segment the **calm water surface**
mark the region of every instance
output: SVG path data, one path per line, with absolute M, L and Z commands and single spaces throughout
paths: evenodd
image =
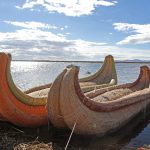
M 146 144 L 150 144 L 150 117 L 147 115 L 143 114 L 134 119 L 134 121 L 130 122 L 128 126 L 124 127 L 123 129 L 112 135 L 103 138 L 93 137 L 88 137 L 73 136 L 73 137 L 70 143 L 69 149 L 107 149 L 105 150 L 112 149 L 130 149 Z M 11 65 L 11 69 L 12 75 L 13 78 L 15 83 L 20 89 L 25 90 L 32 87 L 52 82 L 56 77 L 67 65 L 72 64 L 79 66 L 80 66 L 80 70 L 79 77 L 87 76 L 87 72 L 94 72 L 103 64 L 95 63 L 77 63 L 71 62 L 73 63 L 59 62 L 19 62 L 13 61 Z M 137 77 L 139 73 L 139 69 L 141 65 L 148 65 L 150 68 L 150 64 L 132 63 L 117 63 L 116 66 L 118 77 L 118 82 L 121 83 L 125 83 L 134 81 Z M 54 138 L 54 142 L 56 145 L 63 146 L 66 144 L 66 140 L 68 139 L 69 134 L 63 133 L 65 134 L 58 135 L 60 134 L 55 134 Z

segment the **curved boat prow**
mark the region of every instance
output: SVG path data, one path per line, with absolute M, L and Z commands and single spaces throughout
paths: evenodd
M 104 93 L 110 91 L 120 89 L 129 89 L 133 92 L 139 90 L 143 90 L 141 89 L 147 88 L 149 87 L 150 77 L 149 78 L 150 73 L 149 72 L 149 68 L 146 66 L 141 66 L 140 68 L 140 72 L 137 79 L 133 82 L 131 83 L 127 83 L 119 85 L 112 86 L 101 89 L 97 89 L 97 90 L 93 92 L 93 91 L 86 93 L 86 97 L 87 96 L 91 98 L 95 97 L 96 96 Z
M 45 109 L 46 99 L 47 98 L 34 98 L 29 96 L 25 94 L 16 87 L 13 81 L 10 73 L 10 69 L 11 55 L 9 54 L 4 53 L 0 53 L 0 74 L 1 72 L 0 79 L 0 114 L 9 121 L 14 124 L 21 126 L 28 127 L 38 126 L 43 125 L 48 123 L 47 113 Z
M 130 87 L 133 91 L 137 91 L 137 89 L 142 90 L 140 89 L 148 88 L 149 87 L 150 79 L 150 72 L 148 67 L 146 66 L 141 66 L 140 69 L 140 73 L 138 79 L 134 82 L 133 82 L 131 87 Z
M 89 82 L 87 81 L 93 82 L 97 84 L 108 84 L 113 78 L 115 82 L 113 83 L 116 84 L 117 84 L 117 75 L 116 71 L 115 64 L 113 56 L 109 55 L 107 57 L 106 55 L 104 62 L 102 66 L 98 71 L 91 75 L 90 76 L 79 79 L 80 82 Z

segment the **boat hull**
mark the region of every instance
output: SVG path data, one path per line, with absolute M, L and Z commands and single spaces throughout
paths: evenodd
M 139 77 L 136 81 L 130 84 L 126 84 L 118 86 L 102 89 L 98 92 L 104 93 L 113 91 L 120 88 L 124 88 L 124 89 L 128 88 L 134 92 L 126 94 L 116 99 L 111 101 L 101 102 L 96 102 L 89 98 L 85 96 L 80 87 L 77 76 L 79 71 L 77 67 L 69 68 L 63 77 L 61 84 L 60 93 L 60 110 L 63 120 L 69 129 L 70 127 L 71 131 L 74 127 L 74 131 L 76 134 L 89 135 L 93 135 L 98 134 L 100 137 L 110 132 L 117 130 L 132 119 L 136 115 L 141 111 L 142 111 L 149 105 L 150 101 L 150 95 L 149 82 L 150 84 L 149 68 L 144 66 L 141 69 Z M 52 118 L 49 116 L 50 120 Z
M 103 66 L 94 74 L 88 77 L 79 79 L 79 83 L 83 92 L 87 92 L 95 89 L 96 88 L 98 89 L 106 87 L 111 86 L 117 83 L 117 77 L 116 73 L 115 64 L 112 56 L 107 56 L 105 59 Z M 55 92 L 61 90 L 60 87 L 63 79 L 66 73 L 65 71 L 65 74 L 61 77 L 58 76 L 51 86 L 48 96 L 47 106 L 48 114 L 50 120 L 55 127 L 62 128 L 67 128 L 66 124 L 63 119 L 60 106 L 60 99 L 61 97 L 60 92 Z M 65 94 L 68 92 L 72 92 L 69 88 L 68 90 L 63 93 Z M 67 85 L 68 87 L 70 83 L 68 81 Z M 100 84 L 101 85 L 96 85 L 96 84 Z M 68 68 L 72 66 L 67 67 Z M 112 81 L 113 79 L 113 83 Z M 65 88 L 64 86 L 63 88 Z M 91 85 L 92 84 L 94 85 Z
M 22 102 L 21 99 L 17 98 L 10 88 L 9 84 L 8 83 L 7 69 L 9 66 L 10 56 L 9 54 L 1 53 L 0 54 L 0 73 L 1 71 L 0 80 L 0 113 L 3 117 L 3 118 L 12 123 L 19 126 L 27 127 L 31 127 L 44 125 L 48 123 L 47 110 L 46 112 L 45 105 L 33 105 L 25 104 L 25 102 Z M 37 99 L 32 99 L 33 101 L 31 102 L 33 102 Z M 27 98 L 26 101 L 28 101 Z

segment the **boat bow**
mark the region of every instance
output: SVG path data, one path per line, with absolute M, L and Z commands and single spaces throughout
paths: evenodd
M 4 118 L 12 123 L 17 125 L 26 127 L 33 126 L 39 126 L 45 124 L 47 124 L 48 121 L 47 114 L 45 107 L 46 102 L 46 98 L 41 98 L 37 99 L 29 96 L 24 93 L 19 89 L 16 87 L 13 81 L 10 73 L 10 69 L 11 55 L 9 54 L 4 53 L 0 53 L 0 73 L 1 71 L 0 80 L 0 112 Z

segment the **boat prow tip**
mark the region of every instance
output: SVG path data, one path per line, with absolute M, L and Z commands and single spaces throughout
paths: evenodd
M 74 70 L 79 70 L 81 68 L 78 66 L 74 65 L 70 64 L 72 65 L 69 65 L 65 68 L 67 69 L 72 70 L 76 69 Z
M 142 75 L 146 75 L 150 73 L 149 67 L 145 65 L 143 66 L 141 66 L 140 69 L 140 74 Z
M 106 58 L 113 58 L 113 56 L 111 55 L 107 55 Z
M 150 68 L 146 65 L 142 65 L 141 67 L 140 65 L 140 69 L 148 69 Z
M 8 58 L 11 60 L 12 59 L 12 55 L 9 53 L 7 53 Z
M 6 52 L 0 52 L 0 55 L 4 55 L 7 56 L 7 55 L 11 56 L 11 54 Z

